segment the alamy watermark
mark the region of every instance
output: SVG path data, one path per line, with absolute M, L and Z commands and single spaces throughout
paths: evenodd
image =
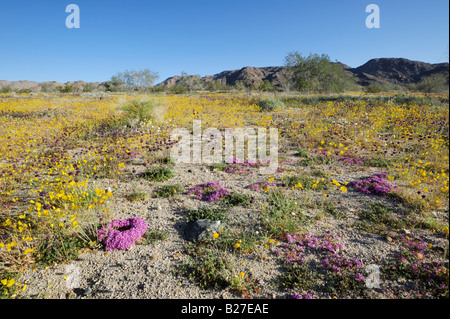
M 380 28 L 380 9 L 378 5 L 374 4 L 370 4 L 366 6 L 366 13 L 370 13 L 367 17 L 365 23 L 367 28 L 371 29 L 374 28 Z
M 79 267 L 73 264 L 67 264 L 65 268 L 65 274 L 66 286 L 68 289 L 72 289 L 79 288 L 80 286 L 81 272 Z
M 80 28 L 80 9 L 78 5 L 74 4 L 70 4 L 66 6 L 65 12 L 71 14 L 66 17 L 66 22 L 65 20 L 66 27 L 70 29 L 75 28 L 77 29 Z M 371 13 L 366 17 L 365 26 L 370 29 L 375 28 L 380 28 L 380 9 L 378 5 L 374 4 L 370 4 L 366 6 L 365 11 L 367 13 Z
M 192 133 L 184 128 L 178 128 L 173 130 L 171 134 L 171 140 L 180 140 L 171 150 L 171 160 L 175 163 L 203 163 L 209 165 L 217 163 L 232 163 L 234 159 L 238 163 L 259 163 L 264 164 L 259 169 L 260 174 L 271 174 L 275 173 L 278 167 L 278 128 L 269 128 L 269 135 L 266 128 L 225 128 L 223 133 L 217 128 L 207 128 L 202 132 L 200 120 L 194 120 L 193 123 Z M 270 143 L 267 143 L 268 136 Z
M 378 265 L 374 264 L 370 264 L 365 267 L 366 272 L 367 276 L 365 280 L 365 284 L 367 288 L 380 288 L 380 269 Z
M 66 23 L 66 27 L 70 29 L 73 28 L 80 28 L 80 10 L 78 5 L 74 4 L 70 4 L 66 6 L 66 13 L 70 13 L 67 17 L 65 23 Z

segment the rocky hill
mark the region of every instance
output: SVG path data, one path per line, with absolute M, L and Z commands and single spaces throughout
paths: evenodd
M 417 83 L 425 77 L 435 74 L 444 74 L 448 79 L 449 73 L 449 63 L 443 63 L 433 64 L 401 58 L 378 58 L 370 60 L 364 64 L 356 68 L 352 68 L 342 63 L 337 62 L 347 73 L 354 77 L 358 84 L 365 86 L 375 83 L 384 84 L 388 83 L 402 86 L 413 83 Z M 203 77 L 191 76 L 187 76 L 190 78 L 200 79 L 207 83 L 213 81 L 215 81 L 221 85 L 234 86 L 239 83 L 249 86 L 257 86 L 267 80 L 270 84 L 280 87 L 289 79 L 286 68 L 282 66 L 258 67 L 247 66 L 241 69 L 225 71 L 212 75 L 208 75 Z M 48 91 L 69 84 L 82 91 L 87 82 L 81 81 L 62 83 L 54 81 L 49 82 L 17 81 L 10 81 L 0 80 L 0 90 L 4 87 L 10 87 L 14 92 L 23 89 L 34 91 Z M 156 85 L 159 86 L 172 87 L 180 84 L 186 79 L 181 76 L 174 76 L 169 78 Z M 103 82 L 94 82 L 90 83 L 91 89 L 103 91 L 107 85 L 107 81 Z
M 448 78 L 449 72 L 449 63 L 432 64 L 428 63 L 400 58 L 380 58 L 373 59 L 362 65 L 356 68 L 352 68 L 342 63 L 337 62 L 347 73 L 353 76 L 360 85 L 366 86 L 372 83 L 378 83 L 382 84 L 386 82 L 401 86 L 412 83 L 417 83 L 423 78 L 435 74 L 445 74 Z M 273 86 L 281 86 L 288 78 L 286 68 L 281 66 L 263 67 L 252 67 L 248 66 L 238 70 L 224 71 L 214 75 L 207 75 L 202 78 L 205 82 L 212 81 L 218 81 L 220 84 L 234 86 L 239 81 L 255 86 L 257 86 L 267 79 Z M 178 84 L 182 78 L 181 76 L 170 77 L 157 85 L 170 87 Z
M 348 69 L 358 78 L 360 85 L 366 85 L 375 82 L 389 82 L 394 84 L 403 85 L 411 83 L 418 83 L 423 78 L 435 74 L 445 74 L 448 78 L 449 72 L 449 63 L 432 64 L 400 58 L 382 58 L 378 59 L 373 59 L 358 67 L 353 69 Z

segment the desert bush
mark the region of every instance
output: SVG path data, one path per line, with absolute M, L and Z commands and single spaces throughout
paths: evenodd
M 290 52 L 285 59 L 285 63 L 288 73 L 290 73 L 296 89 L 302 92 L 341 92 L 345 90 L 350 89 L 356 86 L 355 81 L 349 75 L 345 74 L 343 68 L 336 63 L 331 63 L 329 56 L 324 54 L 320 55 L 316 54 L 311 54 L 308 56 L 302 56 L 302 54 L 298 52 Z
M 436 74 L 422 78 L 420 82 L 416 84 L 412 84 L 407 87 L 412 91 L 427 93 L 432 93 L 449 92 L 449 80 L 448 75 L 440 74 Z
M 261 111 L 265 111 L 269 112 L 273 111 L 277 109 L 284 108 L 286 107 L 284 103 L 281 101 L 277 99 L 273 98 L 268 98 L 270 99 L 265 99 L 258 102 L 257 104 L 261 109 Z
M 219 220 L 224 221 L 226 218 L 226 209 L 222 208 L 213 208 L 203 207 L 196 210 L 188 210 L 187 213 L 188 216 L 186 222 L 193 222 L 200 219 L 203 219 L 211 221 L 215 221 Z
M 188 92 L 188 89 L 183 86 L 179 85 L 178 85 L 171 87 L 169 90 L 170 93 L 175 94 L 183 94 Z
M 129 122 L 135 120 L 138 122 L 144 122 L 153 119 L 153 113 L 157 105 L 155 101 L 151 100 L 137 100 L 137 99 L 129 102 L 121 107 L 122 111 L 125 113 L 125 117 Z
M 95 84 L 91 83 L 85 83 L 83 86 L 82 92 L 86 93 L 93 92 L 96 88 Z
M 170 168 L 162 166 L 163 167 L 158 167 L 144 171 L 140 176 L 141 177 L 147 180 L 152 181 L 156 181 L 161 182 L 159 181 L 164 181 L 173 177 L 174 173 L 170 170 Z
M 65 84 L 64 86 L 58 88 L 59 92 L 62 93 L 73 93 L 75 91 L 75 87 L 74 86 L 69 84 Z
M 13 91 L 11 87 L 9 86 L 3 86 L 5 87 L 0 88 L 0 93 L 9 93 Z
M 373 84 L 369 84 L 366 88 L 365 86 L 365 92 L 368 93 L 379 93 L 383 91 L 382 87 L 381 85 L 376 83 L 371 83 Z
M 180 184 L 176 184 L 172 185 L 167 185 L 163 186 L 156 190 L 153 196 L 157 198 L 165 198 L 173 196 L 180 193 L 184 191 L 184 187 Z
M 143 69 L 141 70 L 126 70 L 115 75 L 111 77 L 110 86 L 110 91 L 136 91 L 141 92 L 148 91 L 152 86 L 155 80 L 159 77 L 158 73 L 152 71 L 148 69 Z

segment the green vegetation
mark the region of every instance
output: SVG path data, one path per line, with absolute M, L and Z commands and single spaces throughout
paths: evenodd
M 261 111 L 269 112 L 276 111 L 274 110 L 285 108 L 285 104 L 281 101 L 277 99 L 273 98 L 268 98 L 270 99 L 265 99 L 258 102 L 257 104 L 261 109 Z
M 141 192 L 133 191 L 132 193 L 125 195 L 125 197 L 128 201 L 132 202 L 141 201 L 145 200 L 147 198 L 148 194 Z
M 228 206 L 248 206 L 251 202 L 252 197 L 250 195 L 238 193 L 237 192 L 233 192 L 228 195 L 227 195 L 222 199 L 222 203 Z
M 336 63 L 332 63 L 327 55 L 310 54 L 309 56 L 304 56 L 298 52 L 290 52 L 285 59 L 285 63 L 291 75 L 294 86 L 298 91 L 315 93 L 320 92 L 341 92 L 356 86 L 355 82 L 349 75 L 345 74 L 341 66 Z
M 149 181 L 154 181 L 159 182 L 167 180 L 173 177 L 174 175 L 173 171 L 169 168 L 164 166 L 159 166 L 161 167 L 157 167 L 150 169 L 148 169 L 143 172 L 139 176 Z
M 202 219 L 213 221 L 219 220 L 224 221 L 226 218 L 226 209 L 222 208 L 215 208 L 203 207 L 196 210 L 187 210 L 187 218 L 186 222 L 192 222 L 197 220 Z
M 268 197 L 268 205 L 262 209 L 261 216 L 262 220 L 261 223 L 265 230 L 266 230 L 269 237 L 279 238 L 283 237 L 286 233 L 290 233 L 298 231 L 308 224 L 309 220 L 301 211 L 299 205 L 294 202 L 290 197 L 278 191 L 271 191 Z
M 176 184 L 174 185 L 165 185 L 156 190 L 153 196 L 156 198 L 165 198 L 173 196 L 181 193 L 185 190 L 183 186 L 180 184 Z

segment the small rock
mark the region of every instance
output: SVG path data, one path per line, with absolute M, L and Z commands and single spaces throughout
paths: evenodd
M 201 239 L 207 237 L 211 237 L 215 232 L 219 232 L 223 230 L 224 224 L 220 221 L 210 221 L 201 219 L 196 221 L 188 223 L 185 228 L 184 232 L 186 240 L 192 241 Z
M 407 229 L 403 229 L 402 231 L 406 234 L 410 234 L 411 232 L 411 231 Z
M 85 290 L 83 294 L 85 296 L 87 296 L 92 293 L 92 288 L 88 286 Z

